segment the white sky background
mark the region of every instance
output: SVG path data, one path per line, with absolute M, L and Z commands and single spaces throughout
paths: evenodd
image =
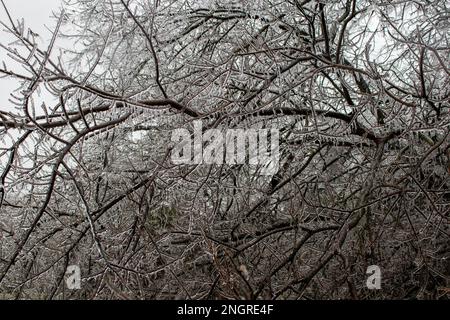
M 45 49 L 51 38 L 52 34 L 52 27 L 56 26 L 56 21 L 52 17 L 52 11 L 56 13 L 60 8 L 60 0 L 3 0 L 7 7 L 14 22 L 23 18 L 25 22 L 26 31 L 29 27 L 34 32 L 40 35 L 41 39 L 40 45 Z M 0 79 L 0 110 L 7 111 L 14 111 L 14 105 L 8 101 L 10 94 L 17 86 L 16 80 L 9 78 Z M 13 66 L 10 62 L 12 60 L 7 57 L 4 49 L 0 49 L 0 63 L 4 60 L 8 67 Z M 0 37 L 2 44 L 13 38 L 5 32 L 2 26 L 0 28 Z M 8 20 L 2 5 L 0 3 L 0 20 L 6 23 Z

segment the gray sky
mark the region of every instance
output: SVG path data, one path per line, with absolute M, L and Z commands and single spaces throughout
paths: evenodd
M 31 29 L 42 37 L 42 46 L 50 40 L 52 34 L 48 28 L 51 28 L 56 23 L 51 19 L 52 11 L 57 12 L 60 6 L 60 0 L 3 0 L 9 10 L 14 21 L 24 18 L 26 27 Z M 16 87 L 16 82 L 13 80 L 8 78 L 6 79 L 0 79 L 0 110 L 11 110 L 12 104 L 8 101 L 9 95 Z M 0 34 L 1 41 L 4 45 L 7 39 L 12 39 L 4 31 L 4 27 L 1 27 Z M 8 66 L 9 60 L 3 49 L 0 49 L 0 61 L 5 61 Z M 3 7 L 0 3 L 0 17 L 1 21 L 6 22 L 7 20 Z

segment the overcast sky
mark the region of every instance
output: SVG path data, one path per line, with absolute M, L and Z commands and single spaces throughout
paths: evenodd
M 26 27 L 31 29 L 42 37 L 43 45 L 51 38 L 52 33 L 48 29 L 55 25 L 54 19 L 51 19 L 52 11 L 58 12 L 60 5 L 60 0 L 3 0 L 10 12 L 14 21 L 24 18 Z M 14 80 L 8 79 L 0 79 L 0 110 L 11 110 L 11 104 L 8 100 L 10 92 L 15 89 L 16 85 Z M 3 6 L 0 5 L 0 17 L 1 21 L 6 22 L 7 20 Z M 4 61 L 8 63 L 8 59 L 3 49 L 0 49 L 0 61 Z M 7 35 L 1 26 L 0 37 L 4 44 Z

